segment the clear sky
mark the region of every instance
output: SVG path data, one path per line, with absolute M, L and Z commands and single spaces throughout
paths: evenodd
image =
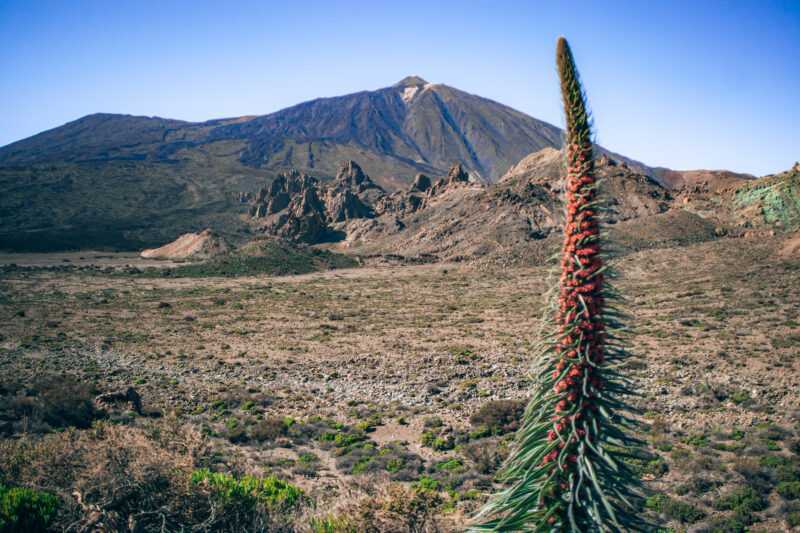
M 555 38 L 563 34 L 572 45 L 594 111 L 598 141 L 610 149 L 647 163 L 679 169 L 724 168 L 761 175 L 789 168 L 800 155 L 800 1 L 620 1 L 616 2 L 472 1 L 314 1 L 74 1 L 0 0 L 0 146 L 95 112 L 115 112 L 195 120 L 268 113 L 305 100 L 388 86 L 411 73 L 496 100 L 544 120 L 562 126 L 554 63 Z

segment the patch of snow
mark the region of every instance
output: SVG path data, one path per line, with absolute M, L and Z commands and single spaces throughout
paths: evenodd
M 407 103 L 411 101 L 416 94 L 419 88 L 418 86 L 410 86 L 403 89 L 402 99 Z

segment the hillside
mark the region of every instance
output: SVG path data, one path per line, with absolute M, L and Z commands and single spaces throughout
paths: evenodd
M 488 99 L 441 84 L 431 84 L 418 77 L 407 77 L 391 87 L 336 97 L 317 99 L 263 116 L 248 116 L 195 123 L 170 119 L 101 113 L 88 116 L 0 148 L 0 250 L 39 251 L 95 248 L 132 250 L 164 244 L 181 234 L 209 227 L 230 238 L 240 241 L 247 227 L 240 219 L 238 194 L 254 190 L 280 173 L 296 169 L 325 180 L 335 175 L 342 160 L 356 160 L 384 190 L 405 189 L 419 171 L 434 176 L 443 175 L 456 162 L 483 182 L 494 182 L 512 165 L 531 152 L 561 145 L 560 129 Z
M 435 178 L 419 173 L 410 187 L 400 191 L 386 191 L 376 184 L 355 161 L 346 162 L 333 180 L 321 180 L 296 170 L 282 175 L 253 197 L 250 212 L 254 231 L 301 243 L 321 245 L 369 259 L 418 262 L 471 260 L 536 263 L 548 256 L 559 242 L 562 222 L 561 186 L 562 152 L 549 147 L 531 154 L 512 167 L 497 183 L 486 185 L 460 165 L 454 165 L 445 176 Z M 723 171 L 685 173 L 687 181 L 675 189 L 619 160 L 603 155 L 596 160 L 596 171 L 601 180 L 601 191 L 613 209 L 607 216 L 609 240 L 622 253 L 648 248 L 690 244 L 724 237 L 775 231 L 776 220 L 790 230 L 797 217 L 794 172 L 760 180 Z
M 320 98 L 266 115 L 195 123 L 160 118 L 105 114 L 91 115 L 0 149 L 0 166 L 48 163 L 134 160 L 141 161 L 174 162 L 190 158 L 195 150 L 215 151 L 209 146 L 229 142 L 231 154 L 214 154 L 220 157 L 234 154 L 243 165 L 275 171 L 293 168 L 329 176 L 334 174 L 336 164 L 343 159 L 357 159 L 380 182 L 388 186 L 410 180 L 415 172 L 443 172 L 455 161 L 488 181 L 495 180 L 511 165 L 529 153 L 548 146 L 561 145 L 560 129 L 495 102 L 442 84 L 431 84 L 418 77 L 410 76 L 390 87 L 330 98 Z
M 541 232 L 499 199 L 514 182 L 507 177 L 533 171 L 557 181 L 561 162 L 547 154 L 561 145 L 560 129 L 488 99 L 411 75 L 390 87 L 306 102 L 268 115 L 239 117 L 196 123 L 153 117 L 96 113 L 0 149 L 0 249 L 15 251 L 42 251 L 80 249 L 138 250 L 172 241 L 180 235 L 209 227 L 235 244 L 247 240 L 251 228 L 244 204 L 255 190 L 279 176 L 298 172 L 324 182 L 335 179 L 343 161 L 356 161 L 386 198 L 407 191 L 418 174 L 434 177 L 444 176 L 455 163 L 469 175 L 475 187 L 489 187 L 476 203 L 465 191 L 426 202 L 427 207 L 441 206 L 403 222 L 411 227 L 429 225 L 419 233 L 408 231 L 394 235 L 390 218 L 377 216 L 377 225 L 346 232 L 348 245 L 370 250 L 376 240 L 386 245 L 435 253 L 442 252 L 433 233 L 457 212 L 470 216 L 458 225 L 473 232 L 478 225 L 504 242 L 526 232 Z M 624 164 L 626 170 L 667 191 L 721 192 L 753 177 L 724 171 L 676 171 L 646 166 L 598 147 L 604 157 Z M 481 255 L 478 244 L 466 255 Z M 478 213 L 487 213 L 483 220 L 474 219 Z

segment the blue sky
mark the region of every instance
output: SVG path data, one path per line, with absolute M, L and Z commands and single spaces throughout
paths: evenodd
M 94 112 L 117 112 L 194 120 L 267 113 L 305 100 L 388 86 L 411 73 L 493 99 L 557 125 L 562 124 L 554 65 L 555 39 L 563 34 L 570 40 L 594 111 L 598 142 L 613 150 L 649 164 L 681 169 L 718 168 L 761 174 L 784 170 L 800 158 L 800 1 L 665 2 L 415 1 L 388 1 L 220 2 L 190 1 L 125 2 L 0 0 L 0 146 Z

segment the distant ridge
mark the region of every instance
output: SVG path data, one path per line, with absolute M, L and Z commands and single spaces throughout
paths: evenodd
M 493 101 L 441 84 L 432 84 L 413 74 L 388 87 L 336 97 L 315 99 L 266 115 L 220 119 L 197 123 L 162 118 L 101 113 L 90 115 L 0 149 L 0 167 L 56 162 L 87 162 L 128 160 L 170 162 L 193 156 L 192 151 L 217 152 L 225 143 L 241 165 L 277 172 L 293 168 L 322 175 L 334 176 L 338 161 L 355 158 L 384 186 L 394 188 L 409 182 L 417 172 L 444 173 L 454 161 L 488 182 L 494 181 L 522 157 L 541 148 L 561 146 L 561 134 L 558 128 Z
M 496 102 L 443 84 L 432 83 L 413 74 L 386 88 L 312 100 L 266 115 L 233 117 L 197 122 L 155 117 L 96 113 L 0 148 L 0 248 L 33 251 L 84 248 L 138 248 L 158 246 L 183 234 L 211 227 L 223 237 L 234 239 L 249 227 L 241 218 L 240 194 L 257 190 L 279 174 L 296 170 L 324 180 L 335 177 L 341 161 L 355 160 L 384 191 L 406 190 L 418 173 L 442 177 L 456 163 L 478 181 L 492 184 L 528 154 L 561 145 L 561 129 Z M 613 153 L 639 172 L 648 173 L 652 169 Z

